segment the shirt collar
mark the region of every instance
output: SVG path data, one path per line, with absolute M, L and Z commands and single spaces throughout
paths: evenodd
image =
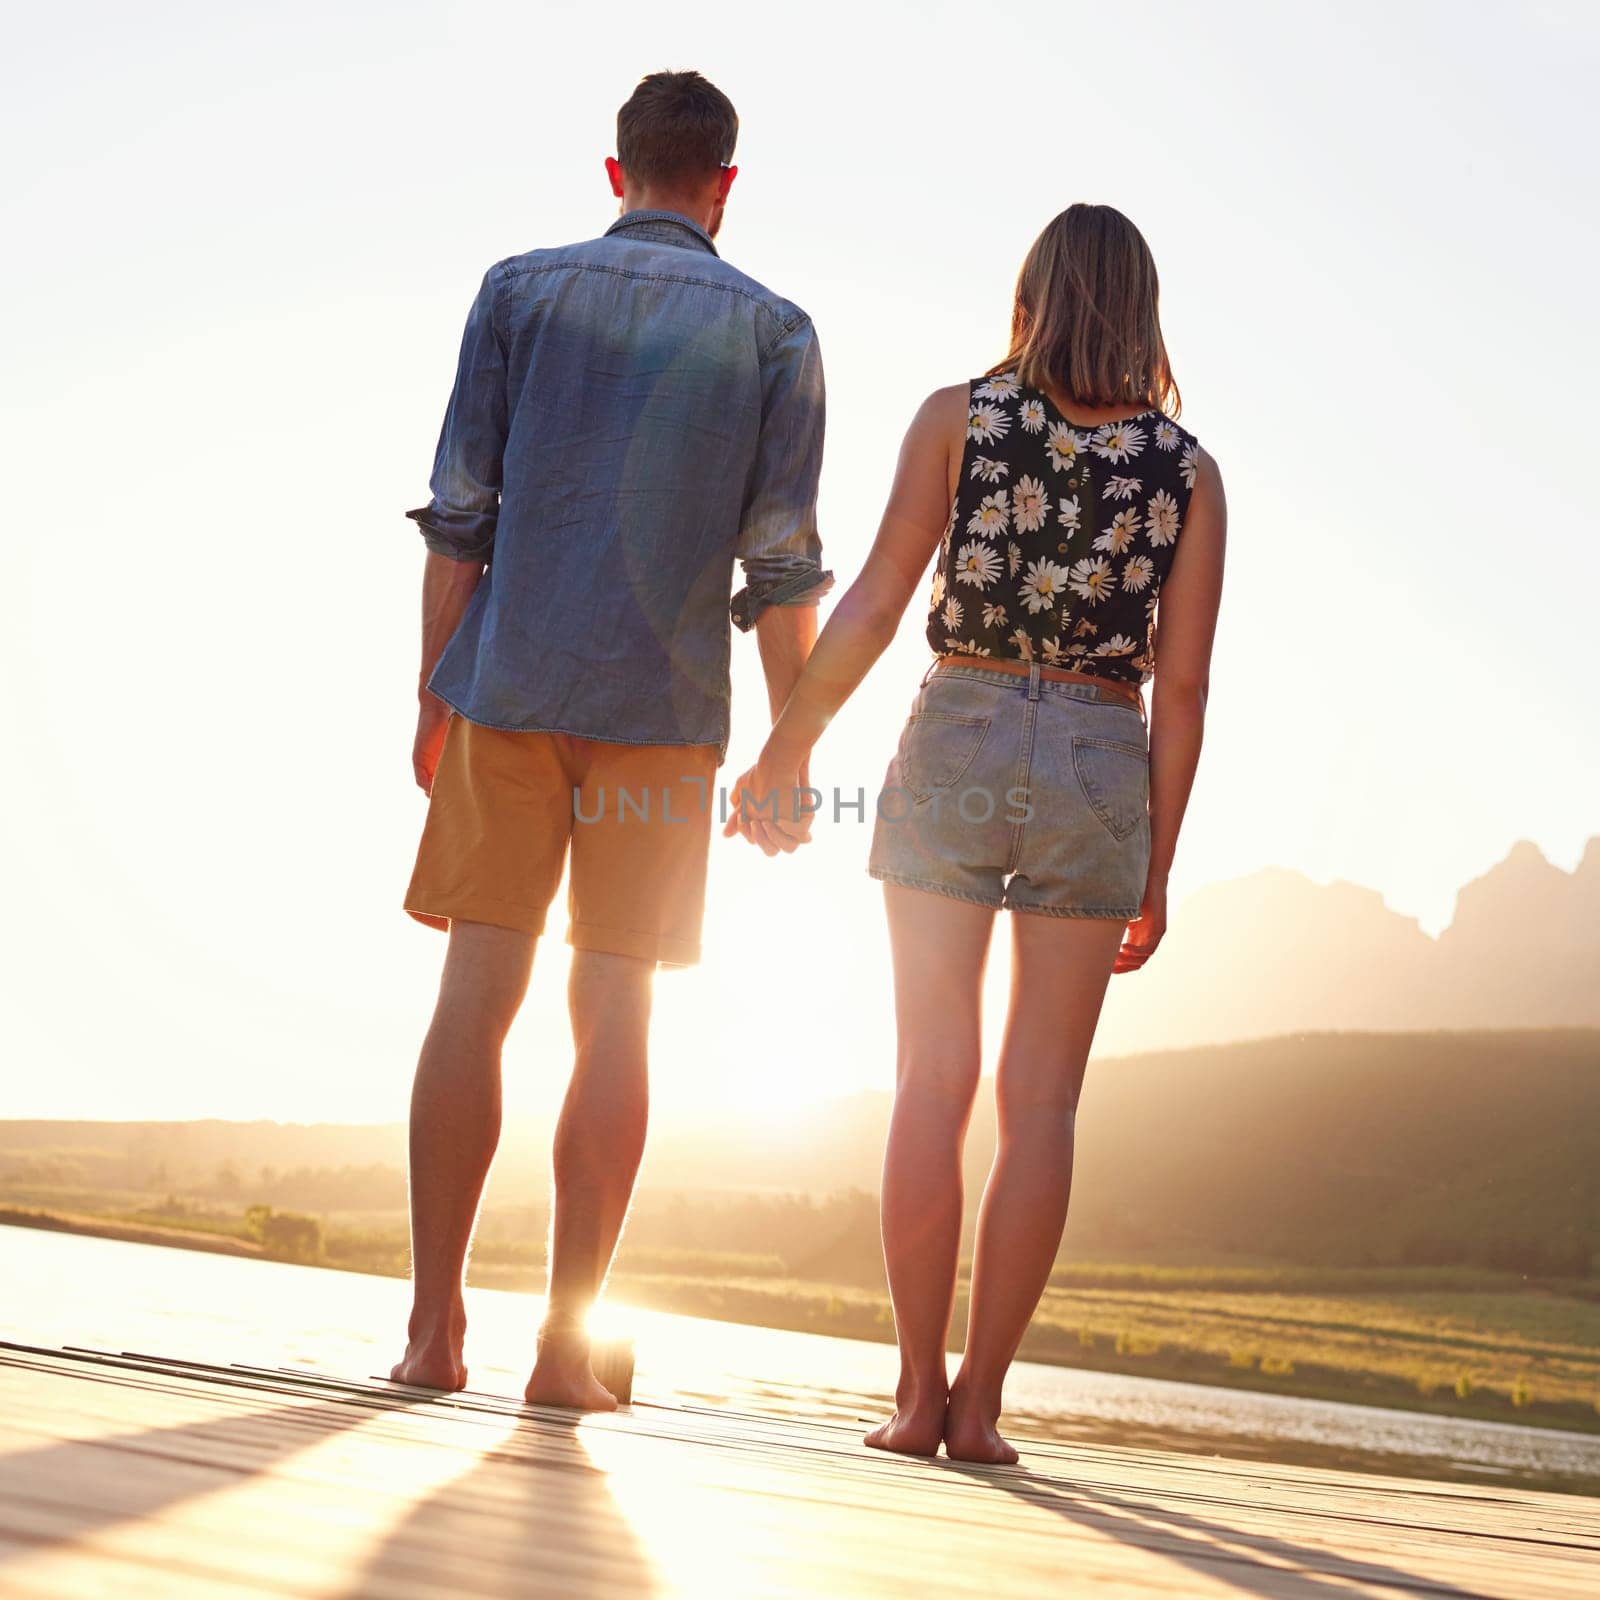
M 624 214 L 606 230 L 606 236 L 626 231 L 637 233 L 656 242 L 705 251 L 715 256 L 718 252 L 710 235 L 699 225 L 681 214 L 665 210 L 635 209 Z

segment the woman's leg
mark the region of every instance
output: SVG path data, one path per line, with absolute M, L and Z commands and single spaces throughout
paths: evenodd
M 937 894 L 886 884 L 886 903 L 893 956 L 898 1037 L 896 1094 L 885 1159 L 881 1203 L 883 1244 L 901 1357 L 895 1416 L 866 1436 L 868 1445 L 909 1454 L 935 1455 L 943 1435 L 948 1391 L 945 1351 L 955 1289 L 963 1203 L 961 1152 L 980 1072 L 980 988 L 994 916 L 991 909 Z
M 1060 1242 L 1070 1194 L 1076 1108 L 1092 1038 L 1125 924 L 1107 919 L 1060 918 L 1013 913 L 1013 972 L 1006 1031 L 997 1073 L 997 1153 L 980 1205 L 965 1352 L 949 1401 L 945 1448 L 953 1459 L 1014 1462 L 1018 1453 L 996 1432 L 1005 1375 L 1049 1276 Z

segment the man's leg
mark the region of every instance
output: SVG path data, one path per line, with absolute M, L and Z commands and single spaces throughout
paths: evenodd
M 554 1157 L 555 1190 L 550 1249 L 548 1303 L 536 1364 L 525 1393 L 530 1403 L 594 1410 L 615 1410 L 616 1401 L 593 1375 L 586 1319 L 604 1283 L 625 1218 L 645 1143 L 648 1113 L 648 1037 L 654 961 L 576 948 L 573 953 L 569 995 L 576 1063 L 556 1134 Z
M 501 1132 L 501 1048 L 527 988 L 536 940 L 532 934 L 480 923 L 454 921 L 451 930 L 436 1009 L 420 1055 L 411 1102 L 410 1173 L 413 1303 L 406 1355 L 390 1374 L 396 1381 L 447 1389 L 464 1388 L 467 1372 L 461 1356 L 466 1322 L 463 1294 L 463 1271 L 484 1184 Z

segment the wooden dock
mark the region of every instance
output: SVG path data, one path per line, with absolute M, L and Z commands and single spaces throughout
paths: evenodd
M 582 1421 L 487 1394 L 446 1397 L 377 1382 L 339 1382 L 310 1372 L 192 1365 L 152 1357 L 0 1346 L 0 1595 L 57 1600 L 271 1596 L 471 1597 L 844 1597 L 1237 1596 L 1332 1600 L 1355 1596 L 1461 1596 L 1515 1600 L 1600 1596 L 1600 1501 L 1098 1446 L 1030 1444 L 1020 1468 L 981 1468 L 887 1457 L 863 1449 L 857 1428 L 800 1417 L 648 1405 Z

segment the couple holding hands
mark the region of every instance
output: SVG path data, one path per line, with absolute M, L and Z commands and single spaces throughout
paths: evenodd
M 574 1068 L 556 1134 L 547 1308 L 526 1399 L 587 1410 L 616 1404 L 592 1369 L 586 1319 L 609 1270 L 645 1144 L 652 974 L 697 960 L 711 825 L 710 787 L 727 750 L 730 622 L 756 634 L 774 722 L 726 825 L 772 855 L 797 848 L 810 820 L 793 809 L 814 744 L 881 654 L 933 566 L 926 633 L 933 657 L 889 761 L 868 866 L 884 887 L 893 955 L 898 1081 L 883 1175 L 881 1231 L 902 1364 L 894 1411 L 866 1443 L 904 1453 L 1003 1463 L 1017 1454 L 998 1432 L 1004 1378 L 1054 1263 L 1069 1203 L 1076 1106 L 1107 982 L 1148 960 L 1166 929 L 1166 884 L 1200 751 L 1227 520 L 1217 465 L 1183 426 L 1159 323 L 1157 271 L 1139 230 L 1109 206 L 1073 205 L 1048 223 L 1021 265 L 1005 355 L 982 377 L 933 392 L 912 418 L 876 541 L 818 637 L 817 602 L 828 588 L 814 511 L 823 446 L 823 377 L 814 327 L 799 308 L 724 262 L 714 244 L 735 177 L 736 112 L 698 73 L 658 73 L 644 79 L 618 114 L 617 153 L 606 165 L 621 216 L 600 238 L 512 257 L 489 270 L 469 315 L 426 506 L 412 513 L 427 543 L 415 774 L 430 803 L 405 910 L 450 934 L 438 1002 L 418 1065 L 412 1101 L 411 1178 L 414 1309 L 396 1380 L 449 1389 L 465 1385 L 463 1267 L 500 1127 L 500 1048 L 523 997 L 548 908 L 568 871 Z M 962 1223 L 961 1149 L 981 1070 L 980 991 L 996 910 L 1011 910 L 1012 988 L 996 1076 L 999 1146 L 979 1207 L 965 1351 L 953 1382 L 945 1369 Z

